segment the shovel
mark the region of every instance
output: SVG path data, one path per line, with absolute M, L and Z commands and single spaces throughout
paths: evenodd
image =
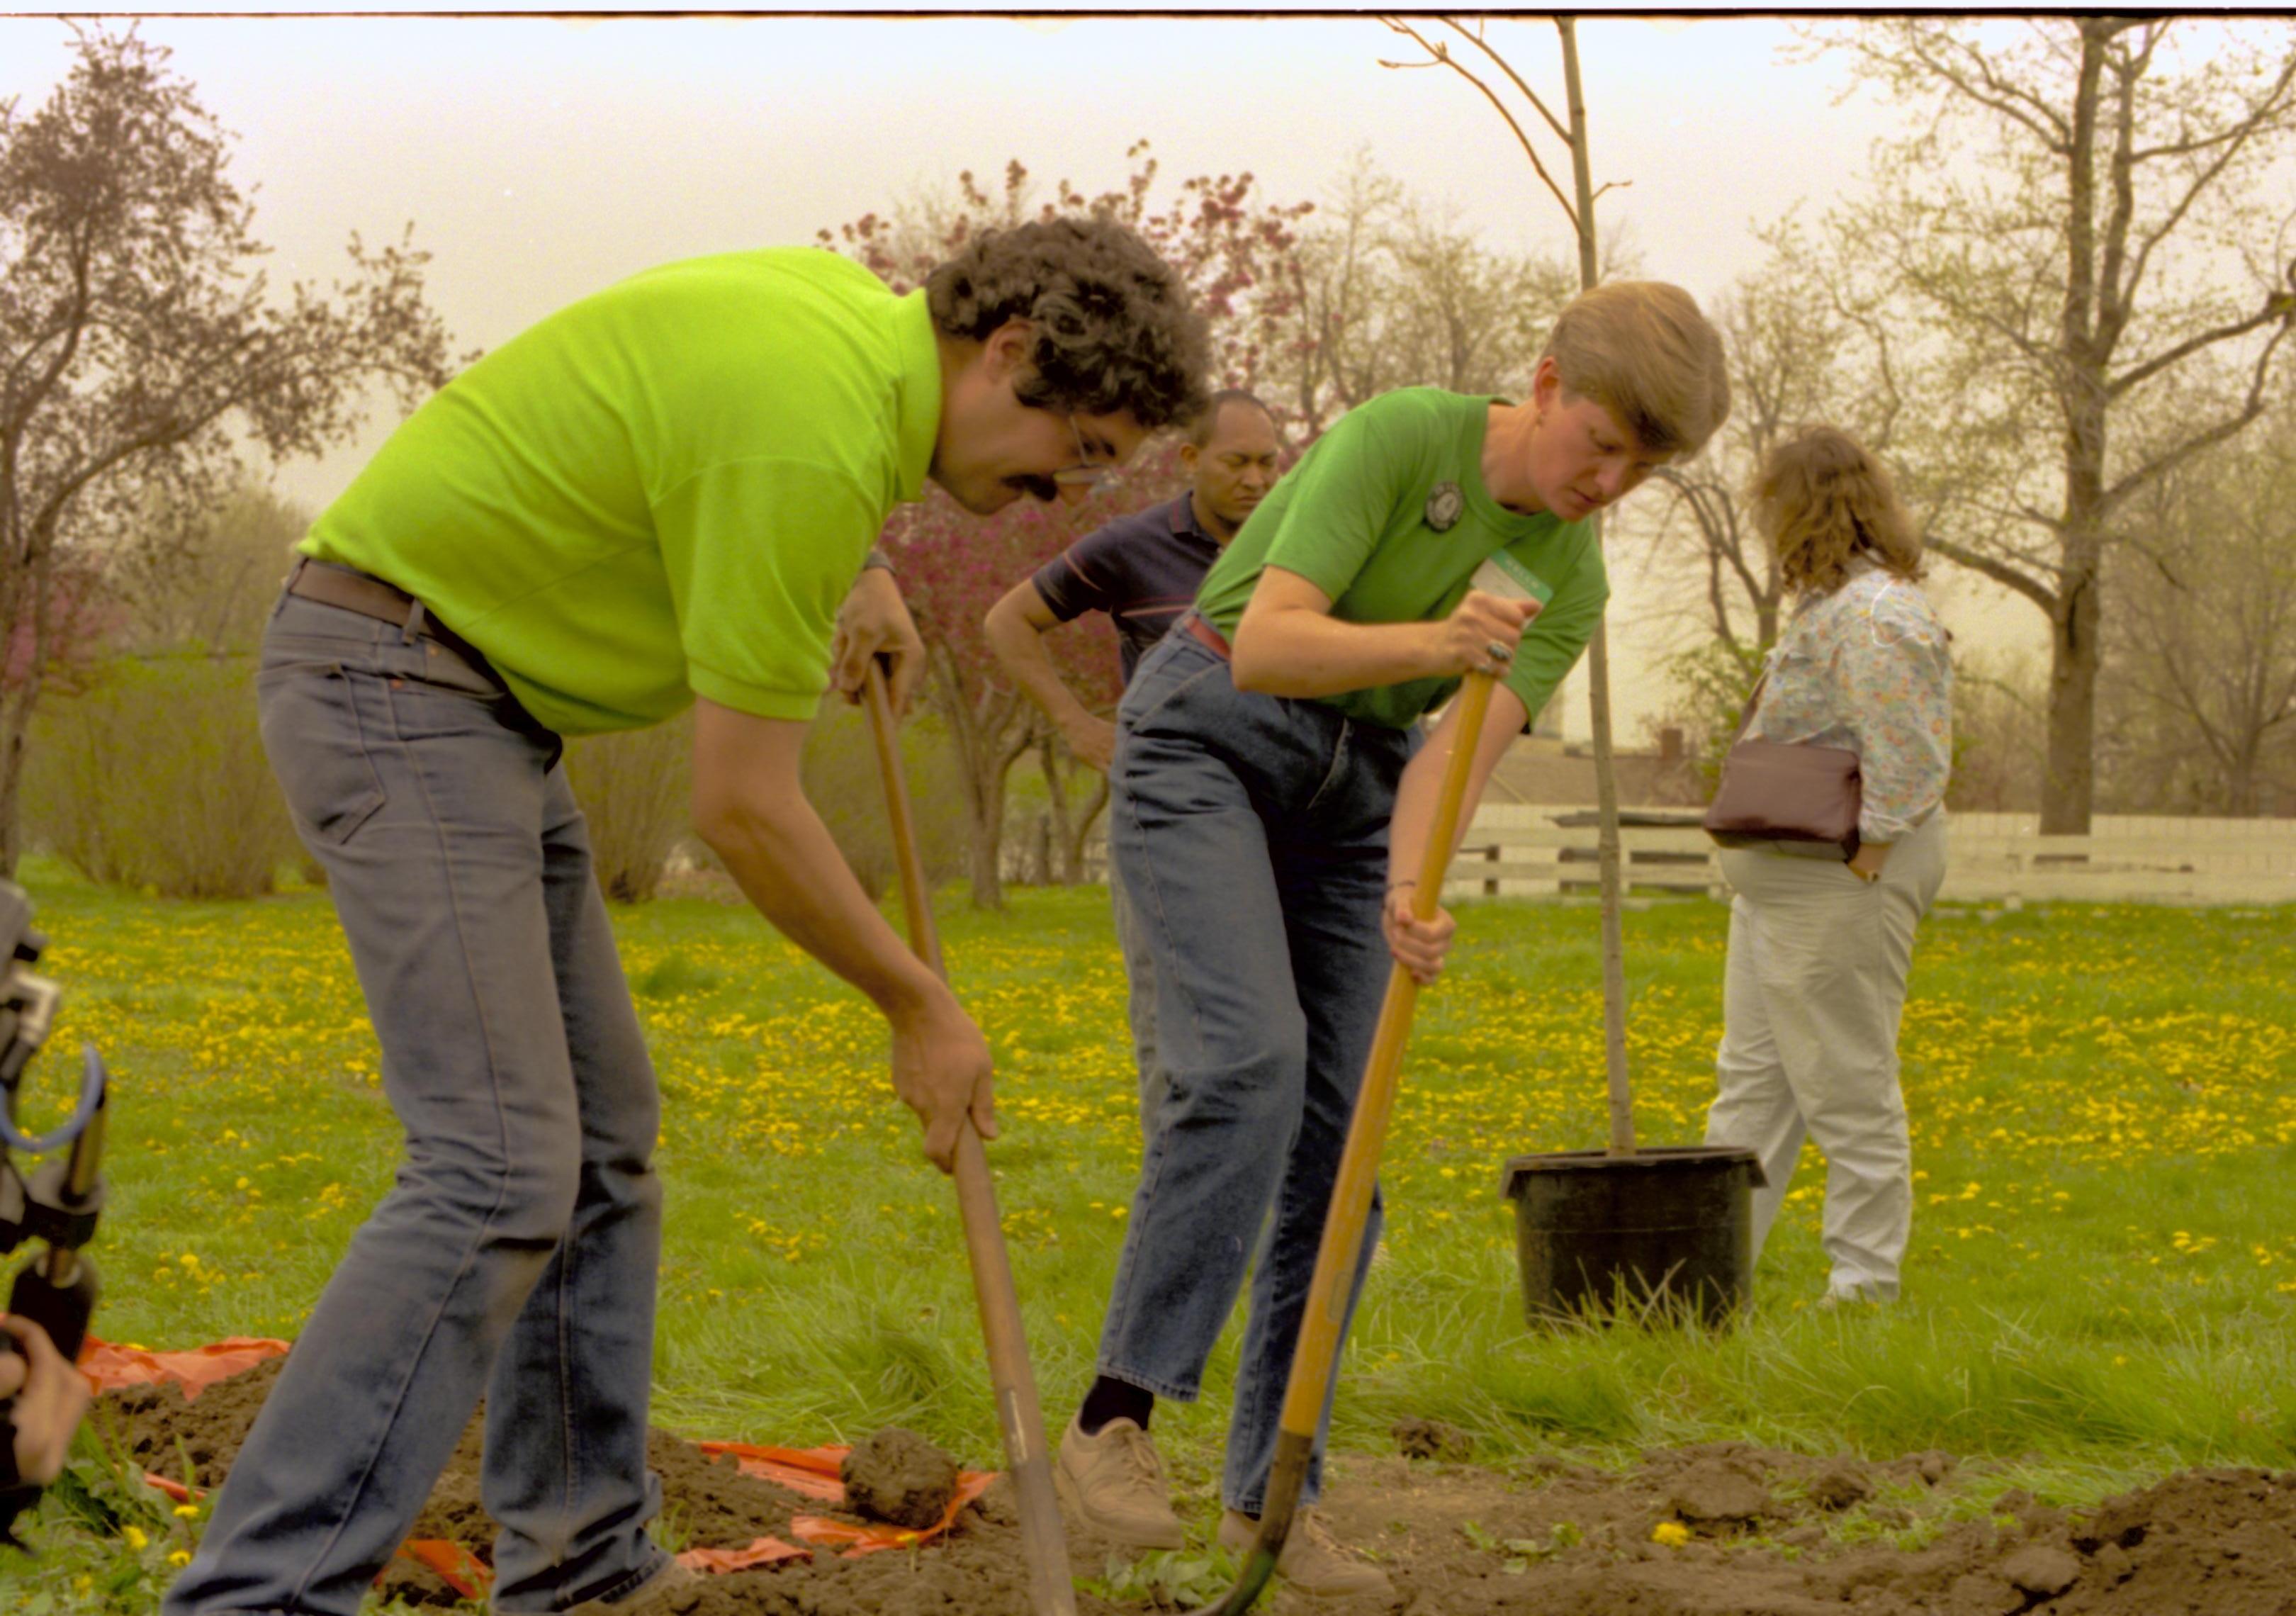
M 1030 1607 L 1037 1616 L 1076 1616 L 1065 1539 L 1016 1292 L 983 1144 L 968 1120 L 958 1131 L 953 1173 L 985 1341 L 1008 1469 L 1013 1477 L 1030 1590 Z M 914 953 L 946 980 L 947 976 L 920 856 L 882 664 L 872 658 L 868 668 L 865 701 L 888 805 L 889 819 Z
M 1405 968 L 1392 968 L 1332 1192 L 1282 1410 L 1278 1439 L 1259 1529 L 1238 1579 L 1222 1601 L 1191 1616 L 1240 1616 L 1252 1605 L 1272 1575 L 1293 1521 L 1314 1445 L 1315 1434 L 1341 1342 L 1350 1276 L 1355 1272 L 1419 986 Z M 1460 724 L 1445 771 L 1412 898 L 1414 915 L 1423 922 L 1436 912 L 1493 685 L 1490 676 L 1470 673 L 1460 690 Z

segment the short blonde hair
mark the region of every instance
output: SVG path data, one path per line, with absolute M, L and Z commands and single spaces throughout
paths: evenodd
M 1648 450 L 1687 456 L 1695 454 L 1723 423 L 1731 404 L 1722 339 L 1685 290 L 1664 282 L 1625 280 L 1608 283 L 1581 293 L 1559 316 L 1546 348 L 1566 390 L 1602 405 Z
M 1912 519 L 1898 498 L 1887 467 L 1851 435 L 1830 425 L 1808 426 L 1771 450 L 1750 489 L 1757 522 L 1772 546 L 1784 586 L 1792 593 L 1831 593 L 1847 581 L 1850 559 L 1862 554 L 1896 576 L 1913 581 L 1923 574 L 1923 547 Z

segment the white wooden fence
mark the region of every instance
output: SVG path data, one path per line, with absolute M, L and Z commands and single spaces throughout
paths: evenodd
M 2031 814 L 1964 814 L 1950 821 L 1948 873 L 1941 898 L 1945 901 L 2045 900 L 2266 904 L 2296 902 L 2296 820 L 2234 820 L 2144 816 L 2098 816 L 2089 836 L 2040 836 Z M 1478 813 L 1454 865 L 1446 896 L 1546 896 L 1595 892 L 1599 882 L 1594 808 L 1486 803 Z M 1696 827 L 1694 810 L 1622 808 L 1621 847 L 1629 890 L 1725 893 L 1712 841 Z

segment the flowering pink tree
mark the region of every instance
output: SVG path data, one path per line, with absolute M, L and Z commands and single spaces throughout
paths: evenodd
M 119 609 L 98 590 L 96 578 L 73 558 L 59 560 L 40 598 L 29 604 L 0 643 L 0 700 L 14 695 L 32 684 L 36 674 L 50 690 L 69 693 L 75 689 L 119 618 Z
M 1013 160 L 995 193 L 963 173 L 955 199 L 920 203 L 892 217 L 873 213 L 819 236 L 823 244 L 848 253 L 905 292 L 979 230 L 1076 213 L 1111 217 L 1133 227 L 1182 273 L 1213 326 L 1217 386 L 1251 387 L 1297 339 L 1299 224 L 1310 204 L 1275 205 L 1260 199 L 1250 174 L 1190 178 L 1166 205 L 1154 201 L 1157 165 L 1142 141 L 1129 151 L 1134 168 L 1123 188 L 1088 197 L 1062 180 L 1052 201 L 1031 202 L 1028 169 Z M 1022 502 L 986 521 L 969 515 L 937 489 L 896 515 L 885 537 L 929 651 L 928 701 L 947 728 L 964 786 L 973 902 L 982 906 L 1002 906 L 1000 868 L 1006 779 L 1013 766 L 1033 744 L 1060 751 L 1031 703 L 1004 680 L 987 646 L 981 622 L 991 603 L 1093 526 L 1179 489 L 1176 443 L 1152 443 L 1116 485 L 1076 511 Z M 1111 630 L 1099 619 L 1046 636 L 1054 662 L 1088 703 L 1111 709 L 1119 692 Z M 1061 817 L 1069 818 L 1058 760 L 1048 770 Z M 1072 821 L 1066 849 L 1071 866 L 1083 828 Z M 1086 824 L 1103 799 L 1095 795 L 1083 816 Z

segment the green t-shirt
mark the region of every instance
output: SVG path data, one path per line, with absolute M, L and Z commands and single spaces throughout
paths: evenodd
M 1308 579 L 1332 599 L 1334 618 L 1357 623 L 1424 621 L 1447 616 L 1488 561 L 1513 588 L 1542 601 L 1504 682 L 1535 718 L 1582 653 L 1608 597 L 1606 572 L 1590 525 L 1506 511 L 1488 493 L 1480 470 L 1491 398 L 1417 387 L 1388 393 L 1349 412 L 1318 440 L 1253 513 L 1203 581 L 1197 609 L 1221 633 L 1232 636 L 1264 568 L 1277 566 Z M 1405 727 L 1456 690 L 1456 678 L 1431 678 L 1319 698 L 1353 718 Z M 1439 532 L 1429 521 L 1431 503 L 1456 506 L 1456 521 Z
M 667 719 L 698 694 L 757 717 L 810 719 L 825 688 L 835 613 L 896 502 L 919 497 L 939 426 L 940 380 L 937 344 L 922 293 L 898 298 L 865 268 L 826 250 L 734 252 L 647 271 L 543 320 L 460 374 L 406 421 L 303 540 L 304 554 L 372 573 L 408 592 L 486 654 L 537 719 L 565 734 L 639 727 Z

